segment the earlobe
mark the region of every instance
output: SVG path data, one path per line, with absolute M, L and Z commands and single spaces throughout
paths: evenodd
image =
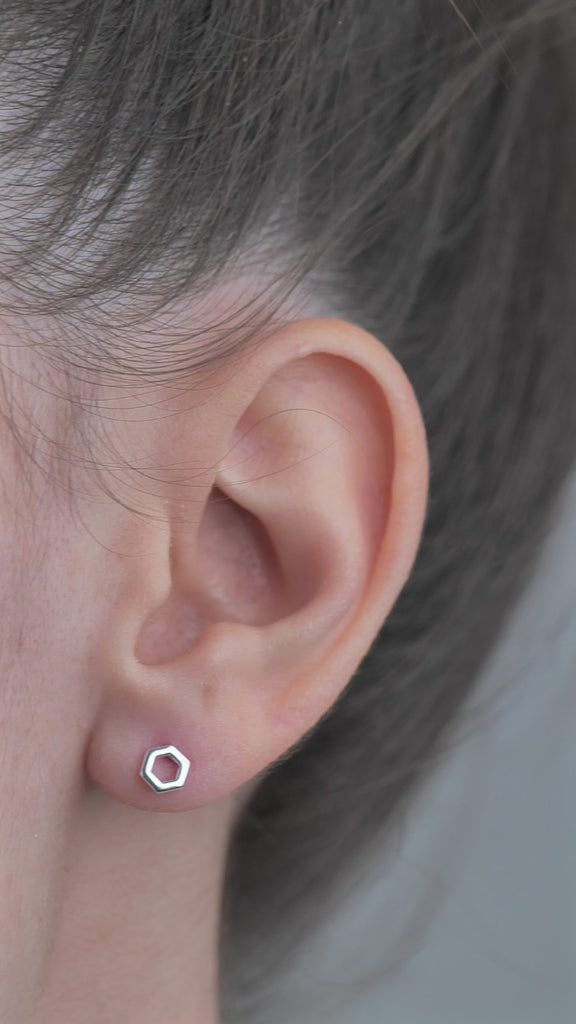
M 348 683 L 399 594 L 416 556 L 426 509 L 428 466 L 425 433 L 416 398 L 399 364 L 379 342 L 355 326 L 338 321 L 298 321 L 279 329 L 260 353 L 218 393 L 203 454 L 207 465 L 217 429 L 221 454 L 204 478 L 203 510 L 195 525 L 183 530 L 173 518 L 169 545 L 157 547 L 164 577 L 169 556 L 170 595 L 142 621 L 131 657 L 120 662 L 91 739 L 89 770 L 98 783 L 117 798 L 146 809 L 185 810 L 225 797 L 266 768 L 316 723 Z M 173 744 L 192 763 L 184 786 L 168 791 L 155 791 L 139 774 L 146 750 Z M 182 461 L 192 436 L 202 449 L 202 423 L 190 411 L 181 429 Z M 134 779 L 125 785 L 118 781 L 129 768 L 127 750 L 133 759 Z

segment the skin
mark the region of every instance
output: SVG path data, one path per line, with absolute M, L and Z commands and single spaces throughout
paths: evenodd
M 139 1024 L 217 1024 L 218 934 L 222 885 L 231 828 L 259 774 L 313 726 L 346 686 L 383 623 L 410 573 L 420 540 L 427 499 L 429 470 L 424 426 L 416 397 L 400 365 L 379 341 L 345 321 L 312 317 L 288 319 L 275 325 L 262 344 L 212 370 L 202 388 L 167 389 L 163 383 L 100 387 L 108 443 L 127 465 L 112 477 L 113 497 L 81 465 L 72 467 L 75 503 L 69 506 L 51 478 L 23 461 L 7 424 L 0 428 L 0 631 L 0 817 L 4 825 L 0 856 L 0 1020 L 5 1024 L 98 1024 L 138 1020 Z M 38 354 L 26 348 L 10 349 L 8 384 L 44 432 L 36 434 L 40 456 L 47 436 L 65 438 L 63 402 L 44 390 Z M 145 750 L 172 742 L 191 760 L 185 787 L 157 794 L 138 776 Z

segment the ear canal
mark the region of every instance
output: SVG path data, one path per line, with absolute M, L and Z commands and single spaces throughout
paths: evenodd
M 149 665 L 171 660 L 185 653 L 207 627 L 218 621 L 234 621 L 256 626 L 266 625 L 287 613 L 287 596 L 281 566 L 267 530 L 255 514 L 221 490 L 219 486 L 214 486 L 206 503 L 194 547 L 193 584 L 191 588 L 188 557 L 174 558 L 172 591 L 166 602 L 150 616 L 139 634 L 136 653 L 139 661 Z M 180 543 L 181 553 L 187 542 L 185 525 L 175 527 L 174 549 Z
M 232 494 L 224 493 L 220 486 L 215 486 L 208 501 L 198 534 L 196 569 L 199 586 L 215 618 L 240 621 L 254 625 L 264 625 L 283 615 L 286 610 L 286 586 L 281 565 L 270 534 L 263 521 Z

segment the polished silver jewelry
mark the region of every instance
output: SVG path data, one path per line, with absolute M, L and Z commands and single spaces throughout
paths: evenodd
M 140 771 L 140 775 L 155 792 L 162 792 L 184 787 L 190 766 L 190 760 L 173 745 L 168 745 L 149 749 L 145 754 Z M 179 767 L 179 772 L 175 779 L 165 782 L 159 779 L 153 770 L 157 757 L 170 757 Z

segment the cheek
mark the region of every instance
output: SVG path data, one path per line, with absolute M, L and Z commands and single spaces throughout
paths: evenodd
M 57 758 L 66 760 L 74 745 L 79 723 L 75 697 L 81 698 L 79 682 L 79 618 L 86 596 L 79 567 L 83 564 L 78 552 L 71 551 L 70 536 L 71 524 L 66 522 L 61 508 L 44 486 L 33 498 L 31 488 L 14 486 L 12 494 L 8 495 L 8 475 L 4 473 L 0 496 L 0 766 L 8 761 L 12 777 L 20 765 L 19 784 L 34 788 L 34 776 L 39 787 L 45 787 L 47 765 Z
M 75 648 L 78 626 L 74 619 L 82 605 L 69 560 L 70 526 L 41 485 L 35 499 L 26 487 L 16 488 L 17 475 L 10 476 L 0 454 L 0 703 L 0 821 L 3 827 L 0 848 L 0 919 L 9 923 L 10 943 L 0 943 L 0 972 L 18 978 L 25 962 L 27 975 L 21 984 L 33 987 L 42 970 L 46 950 L 56 927 L 61 874 L 69 825 L 69 810 L 83 780 L 83 733 L 78 701 L 82 699 L 80 664 Z M 75 571 L 83 565 L 79 558 Z
M 18 704 L 17 695 L 22 693 L 22 680 L 25 675 L 20 668 L 22 660 L 26 658 L 27 632 L 32 611 L 31 605 L 36 582 L 34 547 L 36 530 L 30 496 L 24 494 L 24 487 L 19 485 L 19 468 L 2 453 L 0 459 L 0 707 L 11 701 L 12 721 Z

